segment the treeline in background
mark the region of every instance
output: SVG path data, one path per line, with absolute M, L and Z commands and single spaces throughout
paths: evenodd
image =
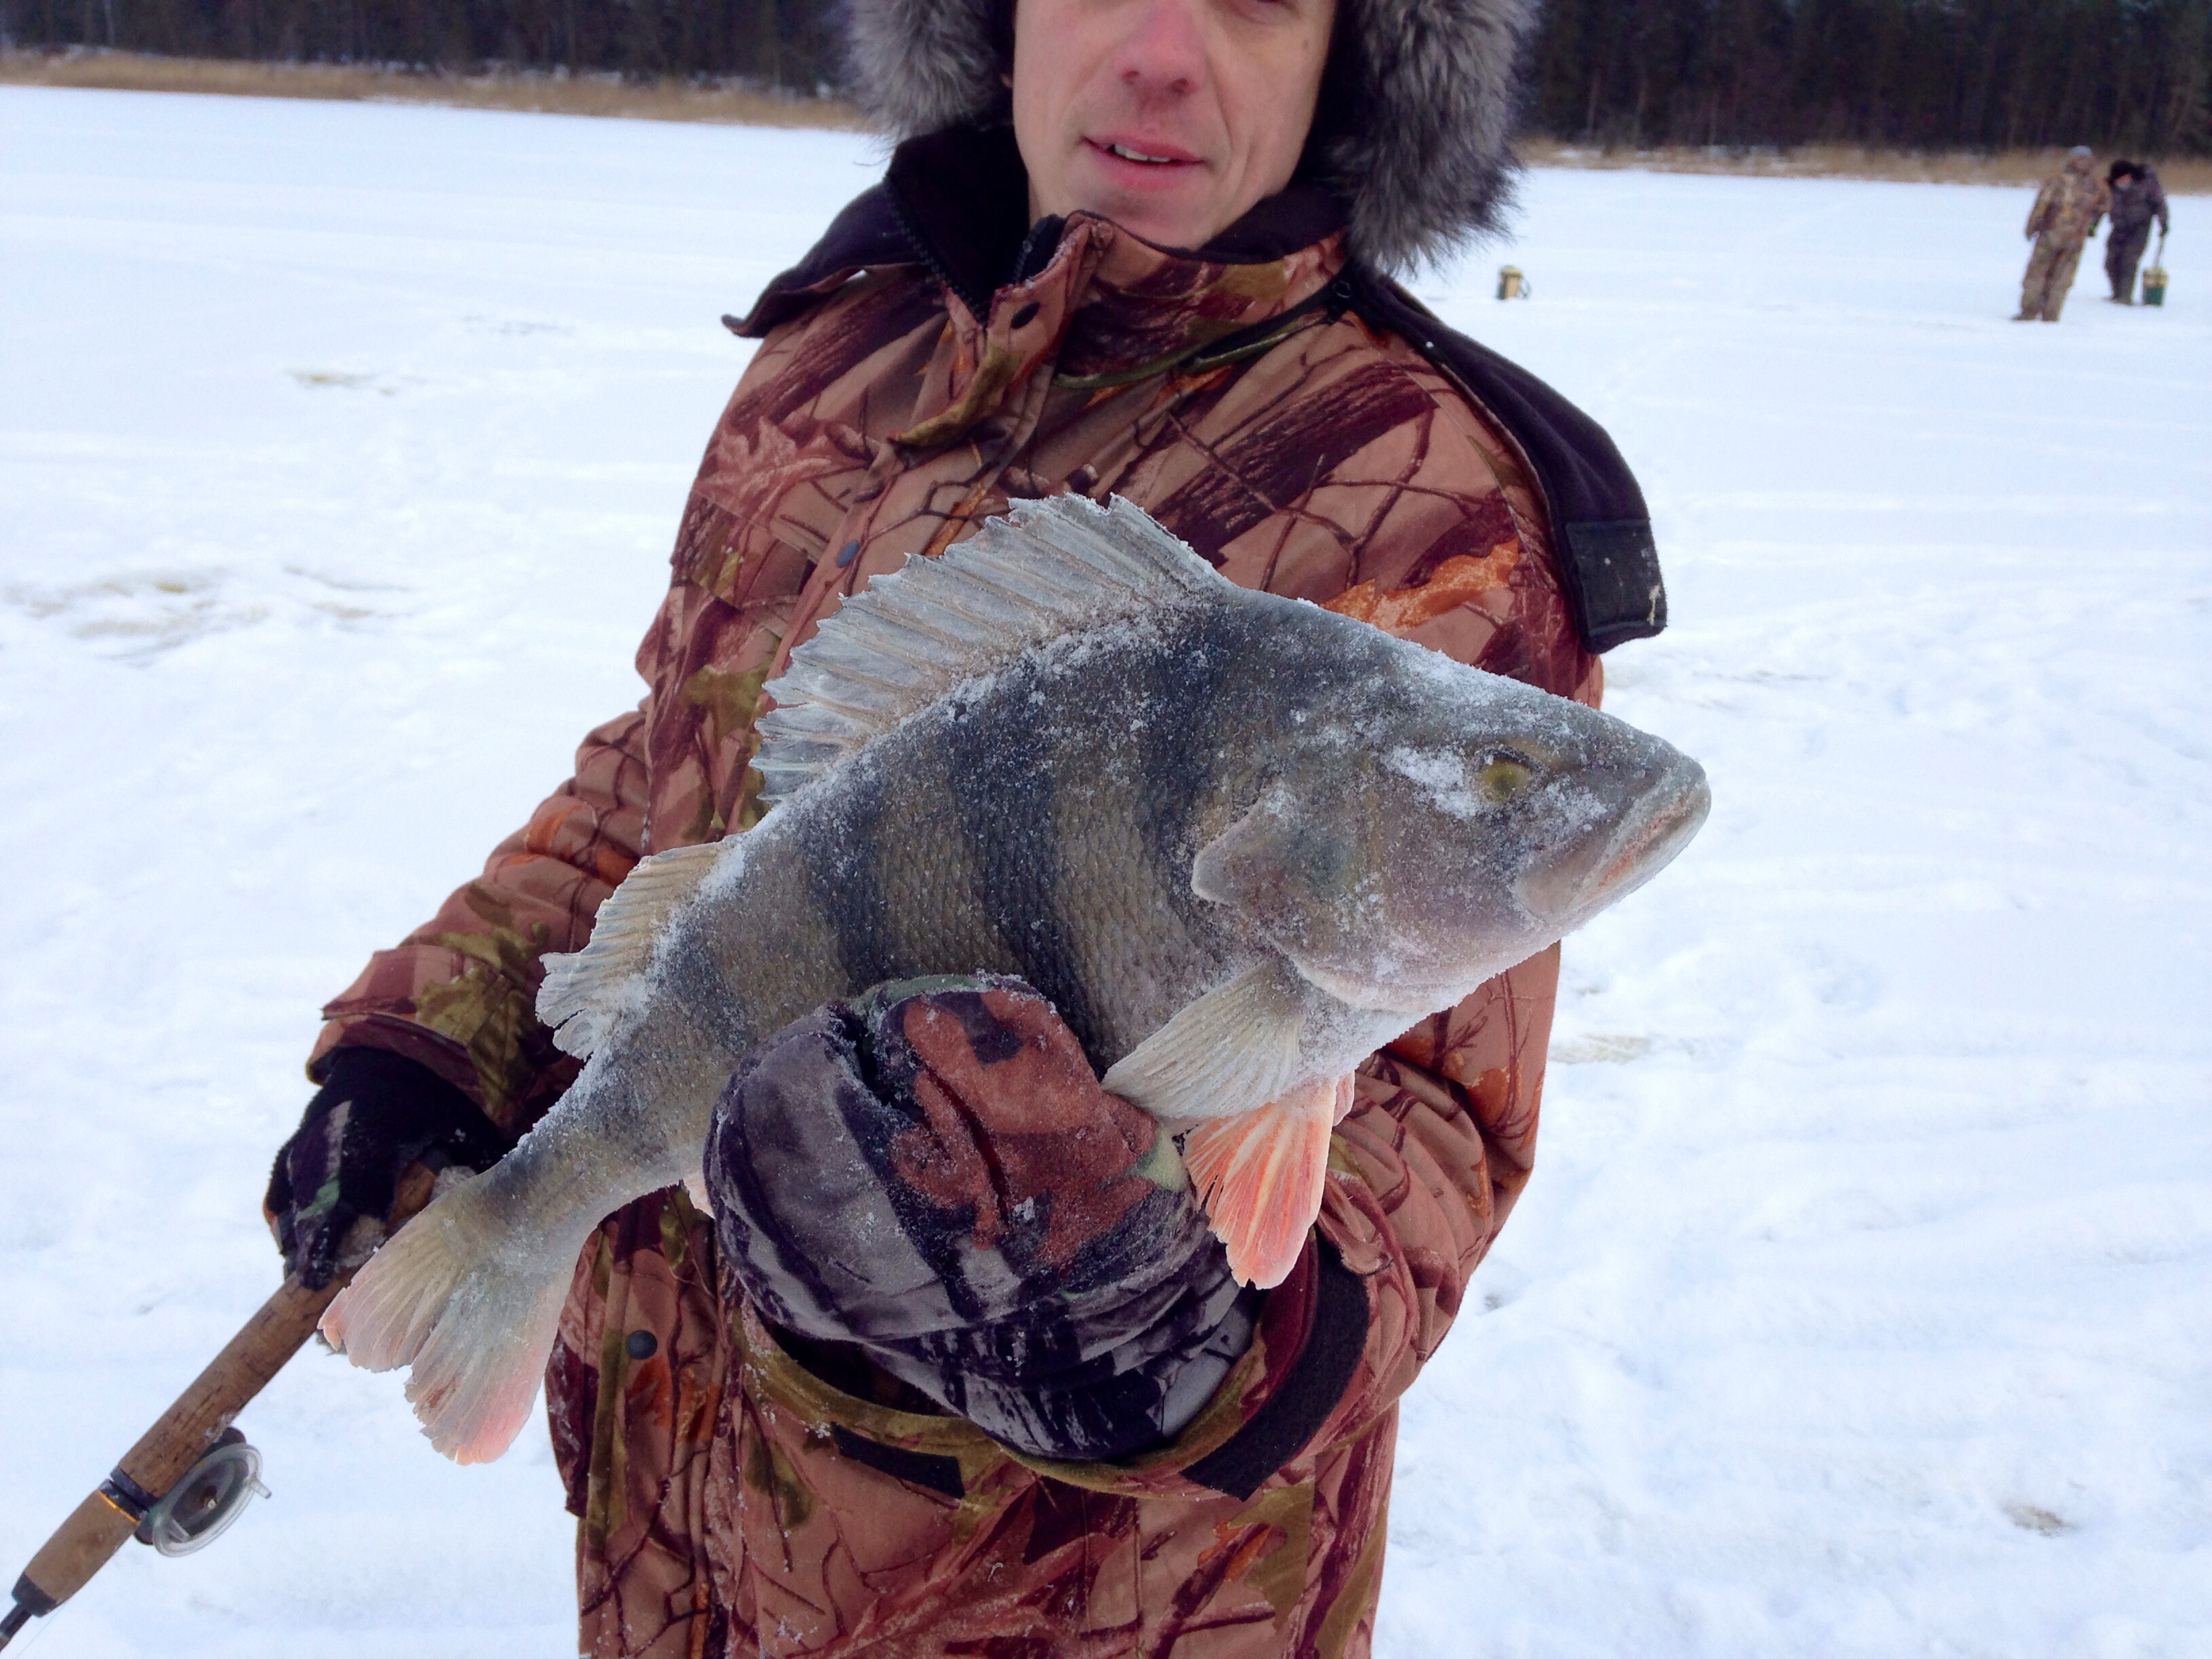
M 1843 143 L 1904 149 L 2002 150 L 2080 144 L 2154 155 L 2212 152 L 2212 0 L 1547 0 L 1535 58 L 1530 126 L 1553 137 L 1613 144 L 1743 147 Z
M 1785 147 L 1842 144 L 1920 149 L 2008 150 L 2078 143 L 2151 155 L 2212 154 L 2212 0 L 1547 0 L 1532 57 L 1528 128 L 1553 139 L 1615 146 Z M 618 74 L 633 78 L 741 79 L 805 93 L 832 90 L 837 76 L 837 27 L 830 0 L 0 0 L 0 45 L 24 47 L 82 46 L 191 57 Z
M 618 73 L 632 78 L 738 78 L 806 94 L 833 91 L 840 67 L 834 0 L 0 0 L 0 43 L 20 47 L 79 45 L 188 57 L 392 65 L 472 72 L 488 68 Z

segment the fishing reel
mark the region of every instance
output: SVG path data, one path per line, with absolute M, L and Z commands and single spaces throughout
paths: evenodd
M 341 1273 L 319 1287 L 289 1278 L 47 1540 L 12 1586 L 13 1607 L 0 1608 L 0 1648 L 5 1648 L 32 1619 L 46 1617 L 74 1595 L 133 1536 L 167 1556 L 181 1556 L 202 1549 L 229 1528 L 254 1498 L 270 1495 L 259 1480 L 261 1458 L 231 1422 L 305 1342 L 350 1274 Z M 426 1190 L 407 1203 L 409 1214 L 428 1195 Z
M 270 1495 L 259 1479 L 261 1455 L 235 1427 L 226 1427 L 205 1452 L 159 1498 L 148 1492 L 119 1466 L 85 1503 L 13 1586 L 13 1606 L 0 1612 L 0 1648 L 5 1648 L 32 1619 L 51 1613 L 118 1548 L 125 1537 L 134 1537 L 166 1556 L 185 1556 L 204 1547 L 231 1526 L 253 1498 Z
M 235 1427 L 225 1429 L 216 1443 L 167 1492 L 148 1508 L 132 1535 L 168 1557 L 188 1555 L 207 1546 L 229 1528 L 254 1498 L 270 1495 L 260 1480 L 261 1455 Z

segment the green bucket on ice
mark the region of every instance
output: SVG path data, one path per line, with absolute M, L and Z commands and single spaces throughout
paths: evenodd
M 2144 269 L 2142 273 L 2142 303 L 2147 306 L 2162 306 L 2166 289 L 2167 273 L 2162 266 L 2154 265 Z

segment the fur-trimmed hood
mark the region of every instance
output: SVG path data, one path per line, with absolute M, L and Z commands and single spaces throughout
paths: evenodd
M 1345 198 L 1352 253 L 1388 271 L 1439 260 L 1478 233 L 1496 228 L 1510 200 L 1513 161 L 1507 146 L 1516 90 L 1516 62 L 1535 11 L 1532 0 L 1340 0 L 1335 44 L 1307 162 L 1312 175 Z M 854 96 L 878 125 L 899 139 L 1006 118 L 1012 0 L 846 0 L 849 71 Z

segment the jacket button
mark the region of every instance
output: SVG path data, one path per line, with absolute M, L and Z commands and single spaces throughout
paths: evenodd
M 1035 319 L 1040 309 L 1038 302 L 1030 301 L 1019 307 L 1009 319 L 1010 329 L 1019 330 Z
M 836 561 L 837 567 L 842 569 L 850 566 L 860 549 L 858 539 L 849 541 L 840 550 Z
M 656 1337 L 650 1331 L 640 1329 L 631 1332 L 625 1340 L 624 1351 L 632 1360 L 641 1360 L 652 1358 L 657 1351 L 658 1344 Z

